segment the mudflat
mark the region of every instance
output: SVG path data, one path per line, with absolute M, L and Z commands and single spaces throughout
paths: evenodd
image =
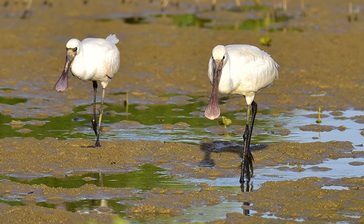
M 161 14 L 158 2 L 141 1 L 123 4 L 118 1 L 90 1 L 85 5 L 80 1 L 54 1 L 51 6 L 34 1 L 31 15 L 25 19 L 19 19 L 23 9 L 21 5 L 1 6 L 0 18 L 0 220 L 4 223 L 172 223 L 206 222 L 213 223 L 248 223 L 339 222 L 364 223 L 363 168 L 364 164 L 362 119 L 363 115 L 364 27 L 360 12 L 358 21 L 347 22 L 347 3 L 339 0 L 307 0 L 303 16 L 298 2 L 290 2 L 287 13 L 291 18 L 273 32 L 262 29 L 246 30 L 239 22 L 266 12 L 231 10 L 234 1 L 219 1 L 216 11 L 211 11 L 209 1 L 200 1 L 198 12 L 193 1 L 182 1 L 177 9 L 173 4 Z M 222 96 L 221 111 L 233 120 L 233 125 L 225 128 L 217 122 L 205 123 L 202 113 L 207 103 L 211 86 L 207 77 L 207 62 L 215 44 L 245 43 L 258 46 L 268 52 L 280 64 L 279 77 L 270 88 L 262 90 L 256 97 L 258 105 L 257 127 L 253 134 L 253 149 L 255 171 L 250 192 L 242 192 L 238 184 L 240 175 L 239 138 L 243 131 L 243 99 L 238 96 Z M 89 147 L 94 141 L 89 123 L 91 111 L 92 84 L 71 78 L 68 91 L 61 94 L 53 91 L 64 62 L 66 41 L 71 38 L 104 37 L 114 32 L 120 40 L 118 45 L 121 57 L 120 69 L 107 88 L 105 124 L 100 150 Z M 198 25 L 202 22 L 182 22 L 168 15 L 187 15 L 194 19 L 206 20 L 207 26 Z M 259 39 L 267 35 L 272 39 L 271 46 L 261 46 Z M 273 8 L 271 1 L 263 1 L 263 5 Z M 159 135 L 149 134 L 148 130 L 160 131 Z M 352 1 L 355 9 L 361 1 Z M 321 123 L 316 123 L 320 109 Z

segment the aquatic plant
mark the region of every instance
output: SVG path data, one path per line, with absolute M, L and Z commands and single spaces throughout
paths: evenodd
M 262 36 L 264 37 L 260 37 L 259 40 L 259 41 L 262 46 L 270 46 L 271 44 L 272 38 L 268 36 Z

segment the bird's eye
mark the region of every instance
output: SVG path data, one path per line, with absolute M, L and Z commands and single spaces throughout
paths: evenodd
M 222 59 L 223 59 L 224 61 L 225 57 L 224 55 Z
M 76 47 L 72 49 L 74 53 L 75 52 L 77 51 L 77 47 Z

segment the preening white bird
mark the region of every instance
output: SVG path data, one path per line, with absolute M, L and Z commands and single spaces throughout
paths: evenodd
M 253 129 L 255 117 L 257 112 L 257 105 L 254 99 L 256 93 L 262 89 L 271 85 L 278 76 L 278 65 L 269 54 L 254 46 L 248 45 L 216 45 L 213 49 L 208 65 L 208 76 L 212 85 L 212 90 L 208 105 L 205 111 L 205 116 L 212 120 L 218 118 L 220 114 L 220 110 L 218 104 L 218 92 L 228 94 L 236 94 L 243 95 L 247 104 L 247 114 L 245 130 L 243 137 L 244 141 L 243 150 L 241 154 L 242 159 L 241 166 L 241 171 L 240 182 L 244 184 L 245 176 L 248 183 L 253 174 L 253 157 L 251 153 L 250 146 L 251 137 Z
M 66 60 L 63 71 L 55 86 L 56 91 L 61 92 L 65 91 L 68 86 L 68 80 L 69 70 L 75 76 L 82 80 L 92 81 L 94 90 L 93 105 L 93 117 L 91 121 L 93 130 L 94 130 L 96 137 L 95 147 L 101 147 L 100 140 L 101 125 L 103 113 L 103 106 L 105 94 L 105 89 L 119 69 L 120 61 L 120 54 L 116 45 L 119 41 L 116 35 L 112 34 L 105 38 L 87 38 L 81 41 L 77 39 L 70 39 L 66 45 Z M 100 82 L 102 87 L 102 92 L 98 123 L 96 117 L 96 101 L 98 82 Z

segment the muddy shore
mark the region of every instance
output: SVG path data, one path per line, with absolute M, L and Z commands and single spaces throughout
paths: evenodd
M 363 176 L 319 177 L 319 173 L 332 169 L 325 161 L 344 161 L 352 169 L 362 170 L 364 154 L 358 145 L 363 144 L 363 127 L 358 141 L 306 140 L 284 140 L 285 135 L 289 137 L 292 131 L 275 120 L 274 127 L 281 140 L 272 142 L 255 140 L 253 150 L 257 177 L 266 171 L 273 180 L 255 181 L 252 192 L 241 193 L 238 181 L 240 160 L 236 144 L 225 143 L 224 147 L 213 139 L 196 144 L 141 140 L 103 140 L 101 149 L 90 148 L 94 137 L 64 139 L 45 134 L 46 138 L 32 135 L 29 126 L 42 128 L 49 122 L 47 118 L 67 116 L 78 106 L 90 104 L 92 84 L 71 78 L 69 90 L 61 95 L 52 90 L 64 64 L 64 43 L 72 37 L 105 36 L 113 32 L 120 38 L 121 65 L 120 70 L 108 87 L 106 101 L 110 105 L 122 105 L 128 92 L 128 103 L 147 113 L 151 106 L 174 104 L 180 107 L 190 104 L 191 98 L 197 98 L 199 103 L 206 104 L 211 86 L 207 79 L 207 63 L 212 47 L 219 43 L 243 43 L 257 45 L 269 53 L 280 65 L 280 74 L 273 86 L 260 92 L 256 98 L 261 111 L 269 110 L 272 120 L 278 119 L 281 113 L 290 113 L 296 109 L 312 111 L 314 120 L 319 107 L 324 112 L 322 125 L 312 123 L 300 126 L 302 132 L 317 132 L 318 136 L 336 132 L 343 135 L 351 130 L 344 115 L 346 110 L 363 111 L 364 32 L 363 19 L 349 23 L 347 19 L 347 4 L 340 0 L 311 0 L 306 2 L 305 16 L 299 16 L 300 10 L 298 1 L 289 6 L 288 13 L 294 17 L 287 25 L 303 29 L 299 32 L 289 30 L 276 32 L 205 28 L 190 26 L 179 27 L 166 17 L 160 16 L 159 4 L 146 1 L 123 5 L 118 1 L 90 1 L 86 6 L 80 1 L 55 1 L 51 8 L 35 0 L 31 16 L 26 19 L 19 19 L 23 9 L 18 5 L 0 9 L 0 131 L 0 223 L 122 223 L 126 220 L 139 223 L 188 223 L 192 222 L 213 223 L 311 223 L 334 222 L 364 223 L 364 209 Z M 212 24 L 224 24 L 241 18 L 237 12 L 227 10 L 232 4 L 222 0 L 215 12 L 210 11 L 208 1 L 202 1 L 198 16 L 212 20 Z M 241 97 L 231 96 L 221 107 L 223 111 L 236 111 L 242 108 Z M 195 13 L 192 1 L 184 1 L 178 9 L 172 6 L 165 13 L 178 14 Z M 164 130 L 188 128 L 192 124 L 186 123 L 161 123 Z M 143 124 L 133 121 L 121 121 L 115 126 L 121 129 L 136 128 Z M 123 18 L 147 16 L 149 22 L 138 24 L 127 24 Z M 273 40 L 270 47 L 260 46 L 259 38 L 267 34 Z M 226 131 L 216 123 L 216 127 L 206 127 L 207 131 L 215 134 Z M 342 124 L 326 124 L 324 120 L 331 116 L 338 120 L 343 119 Z M 361 116 L 354 116 L 349 120 L 358 126 L 362 123 Z M 282 181 L 272 181 L 281 178 L 279 172 L 294 175 Z M 238 133 L 242 132 L 237 125 L 228 128 Z M 10 129 L 18 133 L 13 136 L 6 134 Z M 82 113 L 88 115 L 92 109 L 87 107 Z M 267 133 L 258 128 L 256 134 Z M 353 5 L 361 5 L 360 1 L 353 1 Z M 303 176 L 309 172 L 317 172 L 310 176 Z M 242 14 L 243 18 L 249 18 L 249 13 Z M 262 2 L 270 6 L 269 1 Z M 196 115 L 202 111 L 193 111 Z

